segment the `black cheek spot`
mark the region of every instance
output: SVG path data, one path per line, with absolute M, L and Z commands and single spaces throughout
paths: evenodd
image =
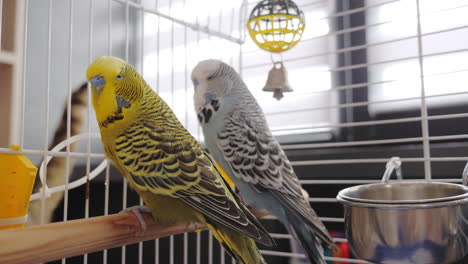
M 201 111 L 202 117 L 203 115 L 203 119 L 202 122 L 204 119 L 204 123 L 207 123 L 208 122 L 207 117 L 207 109 L 205 108 L 204 107 Z
M 212 100 L 211 104 L 216 112 L 217 111 L 218 111 L 220 104 L 219 106 L 219 101 L 217 100 Z
M 203 121 L 203 116 L 200 114 L 197 115 L 197 116 L 200 123 L 204 122 Z
M 208 123 L 212 115 L 212 111 L 213 110 L 209 109 L 206 111 L 205 118 L 205 123 Z

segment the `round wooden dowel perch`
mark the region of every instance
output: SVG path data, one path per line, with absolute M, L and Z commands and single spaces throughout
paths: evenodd
M 55 223 L 12 230 L 0 231 L 0 263 L 19 264 L 40 263 L 102 250 L 159 238 L 186 232 L 191 232 L 205 227 L 199 224 L 185 222 L 168 225 L 163 225 L 155 222 L 150 214 L 142 214 L 147 225 L 146 231 L 142 232 L 139 221 L 135 215 L 130 212 L 117 214 Z M 255 213 L 259 217 L 267 214 L 267 212 L 262 210 Z
M 39 263 L 83 254 L 135 243 L 142 241 L 159 238 L 181 233 L 194 231 L 195 225 L 188 223 L 177 223 L 170 225 L 162 225 L 154 222 L 150 214 L 142 214 L 147 225 L 147 230 L 143 233 L 141 229 L 139 221 L 133 213 L 128 212 L 119 214 L 55 223 L 39 226 L 29 227 L 21 229 L 2 231 L 0 233 L 0 263 Z

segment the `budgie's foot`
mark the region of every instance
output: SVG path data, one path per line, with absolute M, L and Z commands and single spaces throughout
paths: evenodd
M 135 215 L 138 219 L 139 220 L 142 232 L 145 232 L 147 228 L 147 226 L 141 213 L 151 213 L 151 209 L 149 207 L 140 205 L 141 206 L 133 206 L 125 209 L 120 212 L 121 213 L 127 212 L 131 212 L 135 214 Z

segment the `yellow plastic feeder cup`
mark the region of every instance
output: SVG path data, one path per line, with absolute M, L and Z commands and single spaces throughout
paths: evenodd
M 37 169 L 34 165 L 28 158 L 21 154 L 0 154 L 0 229 L 11 229 L 24 227 L 27 220 L 27 214 L 34 181 L 37 173 Z M 14 150 L 20 150 L 19 146 L 13 145 L 9 147 Z

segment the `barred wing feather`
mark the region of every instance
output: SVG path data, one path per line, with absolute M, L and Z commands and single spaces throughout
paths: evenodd
M 159 129 L 157 125 L 150 123 L 134 124 L 117 138 L 115 147 L 118 159 L 124 166 L 129 175 L 129 180 L 134 188 L 180 199 L 201 212 L 208 218 L 231 228 L 250 237 L 259 242 L 271 246 L 272 241 L 268 234 L 246 208 L 241 204 L 236 196 L 222 178 L 212 159 L 188 132 L 182 130 L 180 134 L 169 133 Z
M 221 150 L 235 175 L 256 188 L 259 192 L 270 192 L 276 197 L 288 208 L 294 212 L 317 231 L 317 235 L 329 245 L 334 246 L 334 245 L 327 230 L 309 204 L 303 197 L 300 183 L 289 161 L 281 147 L 267 127 L 265 121 L 261 122 L 254 122 L 241 114 L 232 114 L 227 117 L 224 131 L 218 135 L 218 146 Z

